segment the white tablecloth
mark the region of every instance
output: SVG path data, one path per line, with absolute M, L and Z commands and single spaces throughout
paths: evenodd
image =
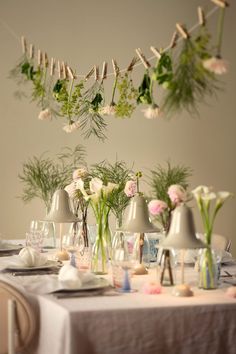
M 34 295 L 38 300 L 40 311 L 40 328 L 38 345 L 33 354 L 161 354 L 236 354 L 236 300 L 226 296 L 226 288 L 222 287 L 218 289 L 205 291 L 194 287 L 195 296 L 188 298 L 177 298 L 172 296 L 170 287 L 165 287 L 162 294 L 156 295 L 147 295 L 138 291 L 133 293 L 114 296 L 102 296 L 65 299 L 58 299 L 52 295 Z M 4 274 L 0 276 L 22 289 L 33 289 L 35 293 L 37 288 L 31 284 L 40 284 L 41 291 L 51 276 L 17 277 Z M 143 283 L 149 280 L 155 280 L 156 276 L 155 270 L 151 269 L 148 275 L 142 276 L 135 276 L 132 280 L 133 287 L 139 289 Z M 186 268 L 186 278 L 194 285 L 196 278 L 196 274 L 193 269 Z M 232 273 L 236 273 L 236 266 L 228 268 Z

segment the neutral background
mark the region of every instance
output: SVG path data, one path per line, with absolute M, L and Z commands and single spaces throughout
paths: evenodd
M 164 164 L 169 159 L 172 164 L 185 164 L 195 170 L 190 180 L 192 189 L 200 184 L 212 185 L 217 190 L 227 190 L 236 194 L 235 183 L 236 179 L 235 152 L 236 71 L 235 66 L 236 58 L 234 33 L 236 33 L 235 3 L 227 10 L 224 36 L 223 51 L 224 57 L 230 62 L 230 72 L 222 77 L 224 89 L 217 98 L 210 98 L 206 104 L 199 104 L 199 118 L 193 118 L 186 111 L 168 121 L 162 118 L 150 121 L 144 118 L 139 107 L 131 119 L 123 120 L 108 117 L 108 140 L 102 144 L 95 139 L 83 140 L 79 132 L 67 134 L 62 131 L 63 121 L 42 122 L 37 119 L 39 109 L 27 99 L 19 101 L 15 100 L 13 94 L 16 89 L 16 83 L 8 79 L 9 71 L 14 67 L 21 54 L 20 44 L 14 36 L 12 30 L 18 36 L 24 34 L 28 40 L 52 56 L 68 62 L 78 73 L 85 74 L 93 64 L 101 64 L 105 60 L 111 63 L 111 59 L 115 58 L 121 68 L 126 67 L 133 56 L 135 48 L 141 47 L 148 58 L 153 54 L 149 50 L 150 45 L 164 47 L 168 45 L 176 22 L 186 23 L 188 29 L 197 22 L 197 6 L 201 5 L 208 11 L 214 6 L 209 0 L 148 0 L 144 1 L 138 0 L 121 1 L 107 0 L 95 1 L 59 0 L 0 0 L 0 51 L 1 55 L 0 76 L 0 114 L 1 118 L 0 141 L 1 170 L 0 179 L 0 231 L 5 237 L 12 238 L 23 237 L 29 226 L 30 220 L 44 217 L 44 207 L 41 201 L 36 200 L 25 206 L 17 196 L 21 195 L 22 187 L 17 176 L 22 171 L 22 163 L 34 155 L 38 156 L 47 150 L 53 157 L 64 146 L 74 147 L 79 142 L 86 147 L 88 164 L 99 162 L 106 158 L 111 162 L 115 162 L 116 156 L 148 175 L 148 170 L 159 163 Z M 235 221 L 236 201 L 233 197 L 221 210 L 216 222 L 214 231 L 225 235 L 233 240 L 233 252 L 236 257 L 236 225 Z M 138 85 L 143 73 L 143 67 L 139 65 L 134 74 L 134 80 Z M 217 13 L 208 20 L 210 28 L 215 29 Z M 106 81 L 107 97 L 111 93 L 112 79 Z M 201 230 L 201 223 L 195 206 L 195 217 L 198 230 Z M 148 191 L 147 185 L 143 183 L 143 189 Z

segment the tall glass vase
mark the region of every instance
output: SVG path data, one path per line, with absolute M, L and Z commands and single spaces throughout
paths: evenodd
M 219 276 L 217 261 L 215 252 L 214 252 L 210 246 L 208 246 L 208 247 L 200 251 L 199 266 L 199 287 L 205 289 L 216 289 L 218 285 L 218 274 Z
M 55 226 L 54 222 L 47 221 L 43 221 L 42 231 L 43 235 L 43 249 L 51 249 L 56 248 L 56 239 Z M 46 216 L 48 215 L 49 209 L 50 208 L 46 208 Z
M 102 221 L 97 224 L 97 233 L 95 242 L 92 249 L 92 255 L 91 270 L 96 274 L 107 274 L 108 272 L 109 258 L 109 250 L 106 238 L 106 236 L 104 233 L 104 229 Z
M 91 259 L 92 253 L 90 239 L 88 226 L 86 220 L 81 220 L 83 221 L 79 224 L 78 233 L 80 239 L 82 244 L 82 246 L 78 253 L 77 260 L 77 267 L 82 271 L 89 271 L 91 267 Z

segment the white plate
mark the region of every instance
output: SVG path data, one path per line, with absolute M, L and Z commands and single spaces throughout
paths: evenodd
M 90 282 L 84 284 L 80 287 L 74 288 L 69 288 L 63 285 L 63 281 L 59 283 L 63 286 L 59 288 L 61 289 L 56 290 L 58 293 L 62 291 L 63 292 L 83 291 L 101 289 L 108 287 L 110 285 L 109 281 L 103 278 L 98 278 Z
M 20 251 L 23 247 L 22 245 L 8 244 L 9 243 L 3 244 L 5 243 L 1 244 L 0 245 L 0 252 Z
M 43 265 L 39 266 L 31 266 L 33 267 L 26 266 L 23 264 L 13 264 L 7 265 L 6 269 L 10 270 L 19 271 L 25 271 L 47 269 L 54 267 L 57 267 L 59 265 L 57 261 L 47 261 L 47 263 Z

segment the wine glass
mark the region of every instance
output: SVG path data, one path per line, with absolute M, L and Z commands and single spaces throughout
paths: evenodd
M 63 236 L 62 243 L 63 248 L 70 254 L 70 265 L 76 267 L 76 253 L 84 248 L 84 246 L 82 238 L 76 232 L 72 232 Z

